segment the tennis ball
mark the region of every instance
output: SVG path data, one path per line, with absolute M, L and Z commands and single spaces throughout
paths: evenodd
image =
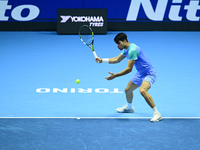
M 79 78 L 78 80 L 77 78 L 76 83 L 79 84 L 80 82 Z

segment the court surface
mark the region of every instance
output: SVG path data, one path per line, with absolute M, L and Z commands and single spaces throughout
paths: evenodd
M 116 108 L 126 105 L 124 89 L 132 77 L 136 72 L 135 68 L 130 74 L 107 81 L 104 77 L 109 76 L 108 71 L 115 73 L 122 71 L 127 65 L 127 58 L 118 64 L 101 64 L 95 63 L 91 50 L 81 42 L 78 35 L 57 35 L 56 32 L 0 32 L 0 66 L 1 70 L 0 77 L 1 88 L 0 93 L 0 119 L 1 139 L 8 139 L 10 134 L 11 143 L 5 143 L 0 145 L 2 149 L 9 149 L 9 146 L 19 146 L 18 149 L 26 149 L 29 144 L 37 145 L 32 149 L 43 149 L 39 145 L 43 141 L 44 145 L 44 149 L 64 149 L 69 146 L 73 149 L 106 149 L 105 143 L 101 140 L 107 140 L 112 143 L 107 147 L 112 148 L 115 144 L 120 142 L 120 133 L 124 133 L 124 141 L 116 149 L 137 149 L 132 146 L 139 142 L 138 149 L 154 149 L 152 142 L 157 143 L 156 149 L 170 149 L 177 144 L 176 148 L 185 149 L 199 149 L 200 147 L 196 140 L 200 135 L 199 125 L 200 111 L 199 107 L 200 101 L 199 94 L 200 75 L 199 46 L 200 32 L 125 32 L 128 36 L 129 42 L 137 44 L 145 53 L 157 71 L 158 76 L 157 80 L 149 92 L 153 97 L 157 107 L 164 119 L 160 122 L 156 124 L 149 123 L 149 119 L 154 115 L 152 111 L 140 94 L 138 88 L 134 93 L 133 105 L 135 109 L 135 113 L 131 114 L 120 114 L 116 112 Z M 120 54 L 113 39 L 118 32 L 108 32 L 108 35 L 95 35 L 95 50 L 98 56 L 104 58 L 116 57 Z M 57 133 L 62 132 L 62 128 L 64 131 L 58 138 L 64 137 L 64 133 L 78 131 L 73 134 L 71 142 L 66 138 L 67 143 L 62 140 L 58 144 L 51 145 L 51 140 L 53 140 L 53 131 Z M 85 137 L 87 126 L 89 132 L 99 133 L 102 126 L 103 133 L 98 138 L 103 137 L 100 141 L 86 142 L 81 138 Z M 20 137 L 20 133 L 28 136 L 27 146 L 21 147 L 24 139 L 15 140 L 15 135 Z M 46 131 L 42 134 L 41 130 L 46 126 L 50 128 L 50 132 Z M 35 132 L 38 132 L 40 141 L 33 139 Z M 146 136 L 154 138 L 150 140 L 142 140 Z M 35 131 L 27 134 L 27 132 L 35 127 Z M 51 135 L 48 139 L 41 137 L 45 135 Z M 76 84 L 76 79 L 80 79 L 80 84 Z M 75 127 L 67 124 L 71 122 Z M 132 138 L 137 141 L 128 141 Z M 127 147 L 121 147 L 124 143 Z M 117 137 L 116 141 L 111 138 Z M 159 142 L 159 138 L 164 139 Z M 168 141 L 164 147 L 164 142 Z M 101 144 L 101 148 L 96 146 Z M 107 137 L 105 132 L 109 133 Z M 170 131 L 171 135 L 167 135 Z M 146 147 L 143 147 L 146 142 Z

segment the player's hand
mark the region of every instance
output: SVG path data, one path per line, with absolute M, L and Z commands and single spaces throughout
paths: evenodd
M 96 63 L 102 63 L 102 59 L 98 57 L 95 58 Z
M 108 76 L 110 77 L 106 77 L 107 80 L 111 80 L 115 78 L 115 74 L 111 72 L 107 72 L 112 75 Z

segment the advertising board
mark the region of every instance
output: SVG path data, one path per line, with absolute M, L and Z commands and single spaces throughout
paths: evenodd
M 107 10 L 105 9 L 58 9 L 57 12 L 57 33 L 60 34 L 78 34 L 79 29 L 82 25 L 86 25 L 90 26 L 95 34 L 106 34 L 107 32 Z
M 191 31 L 200 31 L 200 0 L 101 0 L 97 1 L 91 0 L 77 0 L 73 1 L 69 0 L 58 0 L 54 1 L 44 0 L 42 2 L 39 0 L 0 0 L 0 30 L 9 30 L 57 30 L 57 9 L 107 9 L 107 29 L 111 31 L 132 30 L 130 31 L 147 30 L 162 30 L 166 31 L 170 30 Z

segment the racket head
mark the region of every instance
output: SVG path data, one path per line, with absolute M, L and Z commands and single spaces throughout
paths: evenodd
M 80 27 L 79 32 L 79 36 L 82 42 L 91 48 L 93 52 L 94 48 L 93 44 L 94 42 L 94 34 L 91 28 L 87 25 L 84 25 Z

